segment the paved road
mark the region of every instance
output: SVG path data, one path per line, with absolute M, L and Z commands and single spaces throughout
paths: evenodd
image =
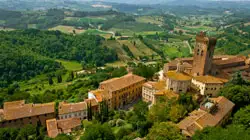
M 190 54 L 194 53 L 193 52 L 191 47 L 188 41 L 183 41 L 184 45 L 185 43 L 186 45 L 189 49 L 190 50 Z

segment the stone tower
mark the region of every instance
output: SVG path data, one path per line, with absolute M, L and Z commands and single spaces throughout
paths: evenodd
M 183 63 L 179 58 L 178 60 L 176 72 L 179 73 L 183 73 L 184 71 L 184 67 Z
M 216 43 L 216 38 L 213 38 L 207 37 L 205 32 L 200 32 L 200 33 L 196 35 L 196 45 L 194 51 L 194 55 L 192 71 L 192 75 L 195 76 L 200 76 L 207 75 L 212 73 L 212 64 L 214 51 Z

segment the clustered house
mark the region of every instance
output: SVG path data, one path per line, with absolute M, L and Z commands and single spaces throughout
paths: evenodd
M 3 108 L 0 112 L 1 114 L 0 113 L 1 118 L 0 127 L 21 127 L 25 125 L 30 124 L 36 125 L 39 123 L 44 126 L 46 125 L 46 120 L 49 119 L 54 118 L 56 114 L 55 113 L 55 102 L 43 104 L 35 104 L 29 103 L 31 104 L 25 104 L 25 100 L 19 100 L 21 101 L 6 102 L 4 103 Z
M 126 75 L 119 78 L 115 78 L 105 81 L 101 82 L 99 86 L 99 89 L 94 91 L 90 91 L 88 94 L 88 98 L 91 99 L 96 99 L 99 103 L 105 101 L 107 101 L 110 108 L 111 109 L 121 109 L 125 107 L 127 105 L 135 101 L 141 97 L 142 95 L 142 87 L 146 80 L 145 78 L 130 73 Z
M 87 103 L 85 102 L 72 103 L 60 102 L 59 105 L 58 111 L 58 115 L 59 119 L 77 118 L 79 118 L 81 120 L 87 119 Z
M 234 103 L 233 103 L 224 97 L 220 96 L 221 97 L 213 98 L 208 98 L 202 103 L 201 104 L 199 109 L 197 110 L 195 110 L 189 114 L 189 116 L 185 118 L 185 119 L 178 123 L 178 126 L 183 134 L 188 137 L 192 137 L 190 136 L 194 135 L 195 131 L 204 129 L 204 128 L 209 126 L 211 127 L 223 125 L 229 118 L 231 114 L 232 110 L 234 106 Z
M 211 37 L 207 37 L 205 33 L 204 32 L 200 32 L 196 37 L 196 45 L 194 51 L 193 57 L 185 58 L 179 58 L 168 63 L 164 65 L 164 73 L 165 73 L 172 70 L 176 70 L 177 68 L 178 60 L 182 60 L 184 67 L 184 72 L 193 76 L 193 77 L 200 76 L 204 76 L 208 75 L 219 78 L 224 79 L 230 79 L 233 73 L 239 71 L 241 71 L 242 75 L 247 79 L 250 79 L 250 58 L 243 56 L 220 55 L 215 56 L 213 56 L 216 43 L 216 39 Z
M 46 124 L 48 135 L 49 137 L 54 138 L 59 134 L 64 133 L 70 133 L 75 130 L 79 130 L 77 129 L 81 128 L 81 122 L 80 118 L 71 118 L 59 120 L 56 120 L 55 118 L 53 119 L 46 120 Z
M 219 91 L 221 90 L 219 89 L 222 89 L 224 85 L 228 80 L 215 77 L 207 75 L 208 76 L 201 76 L 193 77 L 192 82 L 192 87 L 198 91 L 200 92 L 200 94 L 204 96 L 215 97 L 217 96 Z
M 165 94 L 172 95 L 168 93 L 171 91 L 178 94 L 182 92 L 185 93 L 190 90 L 195 91 L 206 99 L 201 104 L 199 109 L 194 111 L 190 113 L 188 117 L 181 121 L 178 125 L 182 133 L 188 137 L 190 137 L 194 134 L 196 130 L 201 130 L 208 126 L 218 126 L 224 124 L 229 118 L 231 113 L 234 106 L 234 104 L 223 96 L 218 97 L 218 93 L 220 89 L 224 87 L 224 86 L 232 76 L 231 74 L 237 71 L 241 71 L 243 76 L 248 79 L 250 79 L 250 59 L 243 56 L 230 56 L 226 55 L 218 56 L 213 56 L 214 51 L 216 43 L 216 38 L 207 37 L 205 33 L 202 32 L 196 35 L 196 45 L 194 51 L 194 56 L 189 58 L 182 58 L 176 59 L 164 65 L 164 69 L 163 71 L 166 82 L 166 89 Z M 155 97 L 164 95 L 164 92 L 158 92 L 154 93 Z
M 145 102 L 154 103 L 155 99 L 155 93 L 160 91 L 164 89 L 165 89 L 166 85 L 166 82 L 164 81 L 155 82 L 151 81 L 147 81 L 149 82 L 144 83 L 142 89 L 142 100 Z

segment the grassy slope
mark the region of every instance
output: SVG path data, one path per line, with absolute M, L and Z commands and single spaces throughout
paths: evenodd
M 78 71 L 82 69 L 82 67 L 80 63 L 75 61 L 60 60 L 55 60 L 58 62 L 62 63 L 62 64 L 65 68 L 66 69 L 69 71 Z
M 114 48 L 116 51 L 118 55 L 118 58 L 122 61 L 131 60 L 126 54 L 126 53 L 122 48 L 121 44 L 115 40 L 107 40 L 103 42 L 103 46 L 106 46 L 110 48 Z

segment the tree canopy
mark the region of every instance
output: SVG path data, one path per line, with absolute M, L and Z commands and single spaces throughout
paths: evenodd
M 102 124 L 104 125 L 97 123 L 99 124 L 94 124 L 90 126 L 89 126 L 85 129 L 85 133 L 81 138 L 81 140 L 114 140 L 115 138 L 115 137 L 111 129 L 108 125 L 109 124 Z
M 148 140 L 184 140 L 185 138 L 180 132 L 180 131 L 176 125 L 170 122 L 160 122 L 162 123 L 157 123 L 150 129 L 149 133 L 146 138 Z

